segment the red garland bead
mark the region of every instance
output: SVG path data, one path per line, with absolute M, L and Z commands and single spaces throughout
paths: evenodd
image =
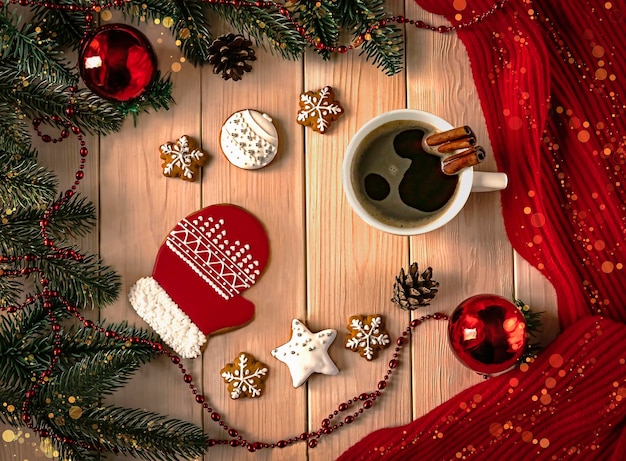
M 316 439 L 312 439 L 308 441 L 308 446 L 313 449 L 314 448 L 316 448 L 318 444 L 318 440 Z
M 221 417 L 219 413 L 215 412 L 212 412 L 211 415 L 210 414 L 212 420 L 218 422 L 216 421 L 220 421 Z
M 284 448 L 288 446 L 288 445 L 287 441 L 283 440 L 281 440 L 277 442 L 276 445 L 278 448 Z
M 363 408 L 368 409 L 370 409 L 373 405 L 373 401 L 371 400 L 366 400 L 363 404 Z

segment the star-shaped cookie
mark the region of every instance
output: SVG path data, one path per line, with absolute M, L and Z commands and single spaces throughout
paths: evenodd
M 333 363 L 328 354 L 328 349 L 335 339 L 337 334 L 336 330 L 328 329 L 313 333 L 297 319 L 293 319 L 292 324 L 292 336 L 289 342 L 282 345 L 271 351 L 272 356 L 284 363 L 289 367 L 294 388 L 301 386 L 313 373 L 319 373 L 329 375 L 336 375 L 339 371 L 337 366 Z

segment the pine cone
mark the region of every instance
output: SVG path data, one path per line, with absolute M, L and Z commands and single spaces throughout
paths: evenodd
M 412 263 L 409 269 L 409 275 L 405 274 L 404 269 L 400 269 L 400 274 L 396 277 L 396 281 L 393 288 L 394 292 L 392 300 L 399 308 L 406 310 L 414 310 L 421 306 L 428 306 L 430 301 L 434 298 L 438 291 L 439 282 L 432 280 L 432 268 L 428 267 L 422 274 L 418 273 L 418 267 L 417 263 Z
M 219 37 L 215 39 L 209 48 L 209 58 L 208 63 L 214 66 L 213 72 L 216 74 L 221 73 L 223 79 L 227 80 L 231 78 L 235 81 L 240 80 L 245 72 L 250 72 L 253 68 L 245 61 L 254 61 L 256 58 L 254 50 L 251 48 L 252 42 L 241 35 L 237 35 L 230 33 Z

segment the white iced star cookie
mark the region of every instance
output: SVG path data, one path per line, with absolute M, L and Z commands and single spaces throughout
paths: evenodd
M 288 366 L 291 374 L 294 388 L 301 386 L 313 373 L 319 373 L 329 375 L 336 375 L 339 371 L 337 366 L 333 363 L 328 354 L 328 349 L 335 339 L 337 334 L 336 330 L 328 329 L 313 333 L 297 319 L 293 319 L 292 324 L 292 336 L 290 341 L 282 345 L 271 351 L 272 356 L 273 356 Z

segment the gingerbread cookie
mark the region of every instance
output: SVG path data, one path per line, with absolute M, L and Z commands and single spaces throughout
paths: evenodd
M 345 341 L 345 347 L 359 353 L 363 357 L 370 361 L 376 357 L 378 351 L 388 347 L 390 343 L 390 338 L 384 328 L 384 323 L 381 315 L 356 315 L 350 317 L 348 327 L 349 332 L 346 336 Z
M 164 342 L 183 358 L 192 358 L 199 355 L 208 335 L 243 325 L 251 321 L 254 315 L 254 304 L 240 295 L 255 283 L 261 275 L 269 258 L 269 241 L 263 225 L 252 215 L 242 208 L 227 204 L 209 206 L 181 220 L 168 235 L 158 252 L 151 277 L 143 277 L 130 288 L 129 299 L 134 309 L 161 337 Z
M 259 169 L 269 164 L 276 155 L 278 147 L 278 133 L 269 115 L 253 110 L 247 109 L 235 113 L 228 118 L 221 130 L 220 142 L 223 153 L 232 164 L 242 169 Z
M 165 161 L 162 165 L 164 176 L 171 177 L 179 177 L 188 181 L 195 181 L 199 173 L 200 168 L 205 164 L 207 157 L 186 135 L 182 135 L 176 142 L 168 142 L 160 146 L 160 157 Z
M 234 362 L 226 365 L 220 372 L 222 378 L 228 385 L 228 390 L 232 399 L 238 399 L 242 397 L 256 398 L 260 396 L 264 390 L 264 383 L 267 377 L 268 369 L 265 364 L 256 360 L 250 353 L 240 352 Z
M 314 373 L 319 373 L 329 375 L 336 375 L 339 371 L 328 355 L 328 349 L 336 337 L 337 330 L 327 329 L 319 332 L 313 333 L 297 319 L 292 319 L 292 336 L 289 342 L 282 345 L 271 351 L 272 356 L 273 356 L 288 366 L 290 371 L 294 389 L 300 386 Z
M 311 126 L 314 131 L 324 134 L 333 122 L 345 111 L 338 101 L 336 101 L 333 89 L 329 86 L 326 86 L 317 91 L 311 91 L 301 94 L 300 99 L 300 109 L 297 115 L 297 123 L 304 126 Z

